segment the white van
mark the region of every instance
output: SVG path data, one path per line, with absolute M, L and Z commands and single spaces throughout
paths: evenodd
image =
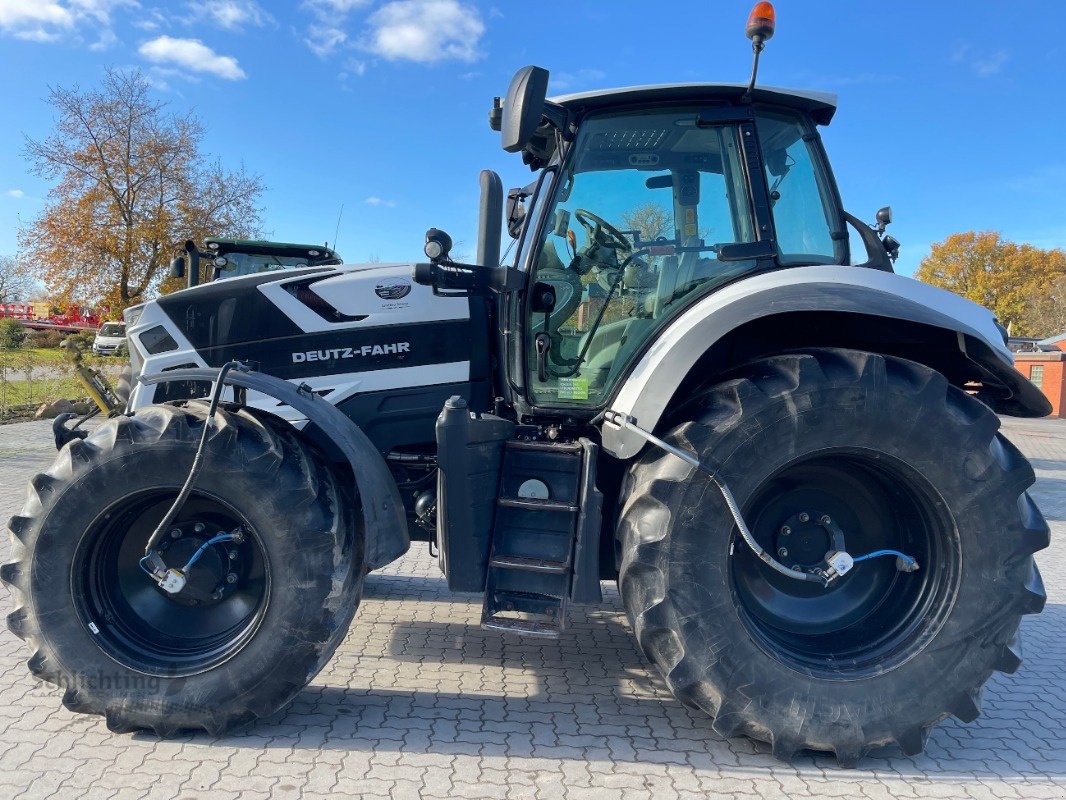
M 126 327 L 124 321 L 105 322 L 98 331 L 92 346 L 93 353 L 99 355 L 114 355 L 119 347 L 126 343 Z

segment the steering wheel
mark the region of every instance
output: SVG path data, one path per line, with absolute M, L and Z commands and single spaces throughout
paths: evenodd
M 585 228 L 590 241 L 602 246 L 618 250 L 627 251 L 631 250 L 632 246 L 623 233 L 597 215 L 584 209 L 576 209 L 573 214 L 574 218 Z

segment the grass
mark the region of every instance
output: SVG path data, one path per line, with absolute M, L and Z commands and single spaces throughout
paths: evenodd
M 59 348 L 37 348 L 23 347 L 18 351 L 41 365 L 61 365 L 67 363 L 65 351 Z
M 61 378 L 51 378 L 24 380 L 0 380 L 0 410 L 13 406 L 51 402 L 62 398 L 71 399 L 83 399 L 86 395 L 85 389 L 76 378 L 65 376 Z
M 64 349 L 53 348 L 46 349 L 26 347 L 13 350 L 0 349 L 0 415 L 6 416 L 16 407 L 23 406 L 32 411 L 33 407 L 61 399 L 82 400 L 87 396 L 86 390 L 73 374 L 73 368 Z M 93 356 L 88 354 L 83 357 L 83 364 L 99 371 L 113 385 L 126 361 L 122 358 Z

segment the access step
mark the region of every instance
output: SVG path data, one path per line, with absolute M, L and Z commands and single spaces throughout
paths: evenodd
M 528 636 L 557 639 L 560 635 L 560 630 L 557 624 L 553 622 L 540 622 L 509 618 L 490 617 L 480 624 L 483 629 Z
M 554 511 L 574 513 L 580 509 L 575 505 L 546 499 L 532 498 L 518 498 L 502 497 L 497 500 L 499 506 L 503 507 L 537 511 Z
M 490 566 L 499 569 L 507 569 L 532 572 L 563 575 L 567 574 L 570 565 L 569 559 L 562 561 L 526 556 L 496 555 L 490 561 Z

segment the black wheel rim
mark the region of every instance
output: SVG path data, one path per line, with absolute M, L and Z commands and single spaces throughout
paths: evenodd
M 847 551 L 853 556 L 891 548 L 915 557 L 921 568 L 916 572 L 900 572 L 892 556 L 861 562 L 826 588 L 779 574 L 756 557 L 734 531 L 731 565 L 734 599 L 755 642 L 777 659 L 800 670 L 832 678 L 853 678 L 893 668 L 920 652 L 941 626 L 954 599 L 961 568 L 961 554 L 954 524 L 931 484 L 912 468 L 882 453 L 837 449 L 790 463 L 762 484 L 745 508 L 745 517 L 758 543 L 786 566 L 808 569 L 818 565 L 833 546 L 832 527 L 843 532 Z
M 99 646 L 115 661 L 135 671 L 160 676 L 184 676 L 199 673 L 228 660 L 249 642 L 265 615 L 270 593 L 269 563 L 258 535 L 247 519 L 222 500 L 203 492 L 192 492 L 159 548 L 167 566 L 181 568 L 201 544 L 219 532 L 242 531 L 243 542 L 210 545 L 190 571 L 186 588 L 174 596 L 164 592 L 140 566 L 147 540 L 175 497 L 173 489 L 158 489 L 131 495 L 110 506 L 88 529 L 76 553 L 72 574 L 72 590 L 77 610 Z

